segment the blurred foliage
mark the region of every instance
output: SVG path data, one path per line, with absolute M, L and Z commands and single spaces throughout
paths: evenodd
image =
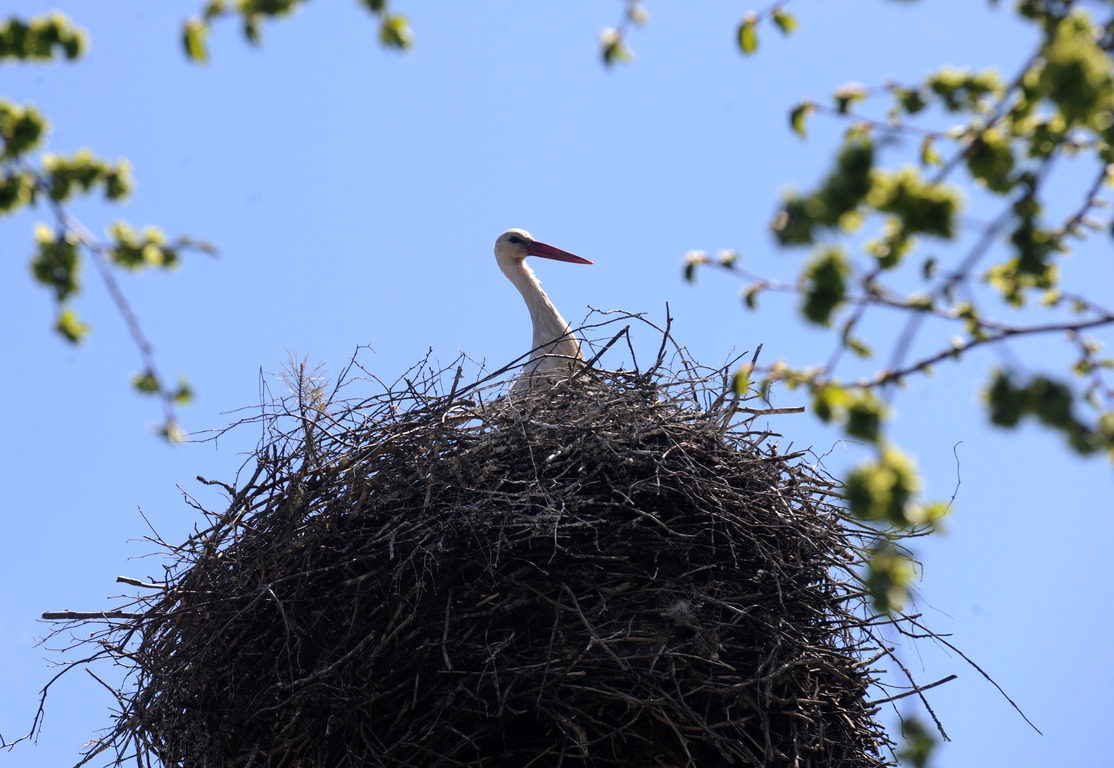
M 262 27 L 265 22 L 291 16 L 307 0 L 209 0 L 201 10 L 200 15 L 187 19 L 182 26 L 182 44 L 187 57 L 196 63 L 207 63 L 209 58 L 207 42 L 211 25 L 225 19 L 237 19 L 240 23 L 244 38 L 253 45 L 259 45 L 262 41 Z M 387 0 L 358 0 L 359 4 L 376 17 L 379 23 L 378 41 L 384 48 L 402 51 L 409 49 L 415 41 L 406 16 L 392 11 Z
M 803 321 L 831 330 L 833 351 L 825 364 L 778 362 L 746 370 L 748 385 L 766 394 L 774 383 L 808 389 L 816 417 L 839 426 L 847 437 L 873 447 L 874 457 L 854 466 L 842 480 L 850 512 L 879 531 L 866 556 L 865 586 L 880 614 L 898 612 L 909 603 L 916 563 L 898 541 L 934 530 L 950 503 L 923 502 L 917 462 L 889 437 L 895 391 L 930 375 L 939 362 L 966 360 L 978 346 L 1009 351 L 998 356 L 1012 363 L 994 370 L 982 395 L 989 423 L 1011 430 L 1028 419 L 1061 436 L 1071 452 L 1114 458 L 1114 358 L 1103 355 L 1096 331 L 1114 329 L 1114 309 L 1105 286 L 1085 283 L 1081 289 L 1065 284 L 1059 266 L 1088 237 L 1112 238 L 1109 191 L 1114 179 L 1114 3 L 1086 3 L 1069 0 L 1020 0 L 1012 11 L 999 9 L 1003 21 L 1033 25 L 1037 41 L 1015 76 L 1007 80 L 996 72 L 943 67 L 915 83 L 849 84 L 836 88 L 829 102 L 805 100 L 789 109 L 789 127 L 802 141 L 816 116 L 849 122 L 830 169 L 808 192 L 787 192 L 770 225 L 780 247 L 809 249 L 794 283 L 768 279 L 745 270 L 738 256 L 729 263 L 694 252 L 685 258 L 685 279 L 694 280 L 699 269 L 713 265 L 747 281 L 742 293 L 746 308 L 755 309 L 763 293 L 778 291 L 797 293 Z M 919 720 L 907 720 L 898 757 L 909 765 L 927 766 L 936 740 Z M 761 22 L 784 9 L 782 1 L 763 11 L 747 13 L 739 29 L 738 48 L 745 57 L 756 53 Z M 1024 353 L 1023 342 L 1038 338 L 1062 339 L 1070 354 Z M 897 330 L 891 337 L 863 339 L 860 332 L 868 315 Z M 890 347 L 882 365 L 863 363 L 882 347 Z M 1055 172 L 1070 163 L 1073 182 Z
M 164 419 L 158 430 L 169 439 L 181 439 L 175 407 L 189 401 L 191 392 L 184 380 L 175 387 L 165 386 L 157 371 L 152 351 L 114 276 L 112 266 L 131 271 L 144 267 L 171 268 L 177 265 L 184 250 L 212 251 L 211 246 L 183 237 L 171 243 L 155 228 L 148 228 L 141 237 L 122 221 L 112 227 L 106 240 L 95 237 L 65 207 L 76 197 L 96 194 L 112 205 L 128 199 L 133 185 L 127 161 L 109 162 L 85 148 L 68 155 L 44 151 L 49 122 L 33 105 L 21 105 L 0 97 L 0 216 L 8 216 L 26 209 L 42 210 L 53 222 L 36 224 L 30 270 L 34 280 L 49 290 L 56 304 L 55 332 L 68 343 L 80 344 L 92 330 L 78 315 L 72 301 L 81 295 L 84 262 L 93 259 L 143 359 L 144 372 L 133 377 L 132 385 L 138 392 L 155 396 L 162 402 Z M 86 34 L 59 12 L 26 20 L 12 18 L 0 24 L 0 63 L 48 63 L 60 59 L 78 61 L 87 47 Z
M 1016 76 L 1007 81 L 996 72 L 943 67 L 918 83 L 852 84 L 836 88 L 829 104 L 806 99 L 789 110 L 789 127 L 804 140 L 809 121 L 820 115 L 850 122 L 830 169 L 810 191 L 787 193 L 770 225 L 782 248 L 811 248 L 793 285 L 747 273 L 737 256 L 728 262 L 691 254 L 684 262 L 688 281 L 706 264 L 736 273 L 749 282 L 743 292 L 746 307 L 754 309 L 765 291 L 791 291 L 799 294 L 801 318 L 833 332 L 834 354 L 825 365 L 793 365 L 783 360 L 747 373 L 749 383 L 762 392 L 774 381 L 809 388 L 816 416 L 841 426 L 848 436 L 876 447 L 877 458 L 859 465 L 846 479 L 850 509 L 864 520 L 883 521 L 897 531 L 919 531 L 937 518 L 942 506 L 918 502 L 915 463 L 889 440 L 888 404 L 895 390 L 946 360 L 964 360 L 974 347 L 1015 345 L 1029 337 L 1057 335 L 1079 354 L 1065 371 L 1021 375 L 1020 364 L 995 372 L 984 394 L 989 422 L 1011 429 L 1027 417 L 1062 436 L 1070 449 L 1082 455 L 1103 454 L 1114 460 L 1114 362 L 1091 332 L 1114 326 L 1114 312 L 1099 291 L 1071 291 L 1061 280 L 1060 262 L 1082 239 L 1111 236 L 1108 191 L 1114 178 L 1114 7 L 1034 0 L 1016 4 L 1015 17 L 1035 26 L 1040 39 Z M 851 381 L 838 373 L 850 360 L 870 358 L 881 344 L 856 334 L 869 311 L 905 315 L 884 366 Z M 1071 206 L 1065 206 L 1052 169 L 1065 156 L 1091 177 Z M 760 23 L 784 12 L 783 3 L 744 16 L 738 44 L 743 55 L 754 53 Z M 978 224 L 969 213 L 976 201 L 981 212 L 998 205 L 998 214 Z M 892 594 L 877 607 L 898 606 L 907 601 Z M 1026 359 L 1025 368 L 1040 371 L 1051 363 Z M 877 221 L 873 237 L 861 233 Z
M 901 734 L 905 745 L 897 752 L 897 756 L 902 763 L 913 768 L 926 768 L 929 764 L 932 753 L 937 744 L 937 740 L 932 731 L 919 718 L 907 718 L 902 722 Z
M 736 38 L 739 49 L 744 54 L 749 56 L 757 51 L 759 44 L 759 30 L 768 23 L 773 25 L 782 35 L 790 35 L 796 31 L 799 25 L 798 19 L 785 8 L 788 0 L 782 0 L 757 13 L 753 11 L 745 13 L 736 30 Z

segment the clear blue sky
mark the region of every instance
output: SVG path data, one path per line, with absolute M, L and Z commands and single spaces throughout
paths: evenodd
M 680 260 L 688 249 L 737 248 L 755 271 L 790 280 L 796 259 L 773 248 L 766 226 L 782 188 L 815 182 L 844 126 L 815 120 L 807 144 L 788 134 L 786 112 L 802 96 L 824 97 L 844 81 L 915 80 L 942 63 L 1015 69 L 1032 36 L 1007 13 L 970 0 L 923 3 L 793 3 L 802 30 L 788 41 L 766 30 L 758 57 L 744 61 L 731 40 L 745 3 L 649 3 L 651 23 L 632 35 L 635 63 L 607 71 L 599 64 L 597 33 L 618 19 L 621 3 L 425 3 L 397 0 L 417 31 L 417 47 L 402 56 L 378 48 L 374 22 L 351 2 L 311 3 L 294 19 L 265 27 L 263 48 L 249 49 L 232 22 L 214 32 L 208 67 L 188 64 L 179 46 L 179 21 L 202 4 L 117 1 L 62 8 L 92 36 L 88 59 L 74 66 L 0 68 L 0 96 L 36 103 L 52 122 L 50 149 L 67 152 L 86 146 L 107 158 L 129 157 L 138 183 L 134 198 L 122 211 L 84 202 L 73 210 L 96 232 L 118 217 L 213 241 L 221 257 L 191 256 L 175 276 L 145 274 L 122 281 L 167 373 L 187 372 L 199 395 L 182 416 L 192 433 L 222 427 L 259 400 L 260 372 L 277 372 L 291 351 L 338 373 L 359 344 L 375 349 L 363 362 L 381 378 L 392 381 L 429 349 L 446 364 L 461 351 L 497 367 L 523 352 L 530 341 L 525 310 L 490 255 L 495 235 L 514 225 L 596 262 L 591 268 L 544 262 L 535 266 L 556 304 L 575 323 L 589 307 L 647 312 L 660 320 L 669 301 L 678 339 L 708 365 L 763 342 L 765 359 L 816 360 L 827 351 L 818 335 L 789 320 L 790 301 L 766 300 L 762 314 L 743 313 L 734 282 L 708 272 L 695 288 L 680 281 Z M 931 699 L 954 741 L 941 753 L 940 766 L 1104 766 L 1114 684 L 1108 542 L 1114 537 L 1110 464 L 1066 457 L 1057 440 L 1031 427 L 1006 434 L 986 427 L 976 391 L 994 357 L 974 356 L 968 368 L 946 367 L 898 399 L 898 437 L 923 463 L 930 495 L 949 496 L 955 487 L 957 442 L 962 480 L 948 535 L 922 545 L 924 616 L 997 680 L 1046 734 L 1037 736 L 974 670 L 928 644 L 903 651 L 905 661 L 925 682 L 955 672 L 960 679 L 934 691 Z M 257 436 L 236 433 L 219 443 L 168 447 L 150 434 L 159 411 L 129 391 L 126 381 L 140 363 L 92 270 L 77 308 L 95 331 L 83 348 L 71 349 L 53 337 L 50 298 L 26 277 L 32 226 L 43 214 L 0 220 L 0 352 L 4 358 L 0 516 L 0 731 L 10 739 L 27 728 L 50 670 L 35 640 L 49 629 L 35 619 L 43 610 L 108 608 L 118 574 L 142 578 L 160 573 L 143 516 L 170 542 L 184 537 L 196 520 L 182 493 L 220 503 L 194 476 L 232 480 Z M 108 717 L 109 696 L 80 672 L 54 688 L 39 743 L 0 755 L 1 764 L 31 768 L 67 765 Z M 827 452 L 838 438 L 803 415 L 775 422 L 788 441 Z M 1092 286 L 1111 285 L 1111 274 L 1080 258 L 1072 269 Z M 861 456 L 854 446 L 836 446 L 828 461 L 835 472 Z M 28 16 L 56 6 L 13 0 L 6 11 Z M 781 393 L 777 405 L 797 404 L 795 393 Z

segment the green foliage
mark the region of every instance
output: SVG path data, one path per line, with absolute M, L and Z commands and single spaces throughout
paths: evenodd
M 1013 190 L 1016 183 L 1014 173 L 1016 162 L 1012 145 L 1008 137 L 1000 131 L 993 129 L 985 129 L 978 133 L 971 142 L 965 156 L 967 167 L 972 177 L 992 192 L 1006 194 Z
M 57 203 L 69 201 L 76 192 L 89 193 L 98 185 L 102 187 L 106 199 L 110 201 L 123 201 L 129 196 L 132 186 L 129 164 L 125 161 L 113 164 L 95 157 L 89 150 L 81 150 L 68 157 L 52 154 L 42 155 L 41 166 L 44 185 L 51 200 Z
M 1042 45 L 1039 58 L 1026 73 L 1024 80 L 1025 95 L 1030 102 L 1046 99 L 1052 103 L 1069 124 L 1078 123 L 1100 131 L 1110 127 L 1111 112 L 1114 108 L 1114 81 L 1111 77 L 1111 60 L 1109 48 L 1104 49 L 1100 43 L 1105 33 L 1084 10 L 1078 8 L 1061 20 L 1054 19 L 1051 13 L 1043 20 L 1052 27 Z
M 991 266 L 983 276 L 984 281 L 999 292 L 1006 303 L 1013 307 L 1025 306 L 1029 293 L 1034 290 L 1053 291 L 1059 280 L 1059 269 L 1053 264 L 1042 264 L 1038 270 L 1029 265 L 1023 268 L 1020 258 L 1014 258 Z
M 208 63 L 208 55 L 206 43 L 209 33 L 209 25 L 204 21 L 196 18 L 187 20 L 183 26 L 182 43 L 188 58 L 198 63 Z M 255 35 L 251 32 L 247 32 L 248 39 L 255 43 Z
M 87 47 L 86 37 L 82 30 L 71 25 L 63 14 L 54 12 L 25 21 L 17 18 L 11 18 L 0 24 L 0 62 L 6 59 L 28 62 L 40 62 L 51 61 L 59 55 L 70 61 L 78 59 Z
M 884 404 L 876 394 L 868 390 L 854 390 L 838 382 L 827 381 L 812 387 L 812 411 L 815 416 L 825 422 L 835 421 L 844 425 L 845 430 L 849 437 L 873 443 L 878 441 L 887 410 Z
M 775 24 L 784 34 L 789 35 L 796 31 L 799 25 L 797 18 L 782 7 L 779 6 L 772 11 L 772 19 Z
M 851 513 L 858 518 L 867 521 L 883 521 L 900 528 L 909 528 L 925 522 L 923 511 L 913 506 L 913 501 L 922 485 L 913 459 L 895 448 L 884 445 L 877 459 L 859 464 L 845 480 L 845 493 Z
M 860 439 L 872 443 L 877 443 L 880 438 L 882 425 L 886 411 L 883 404 L 874 392 L 860 390 L 853 395 L 847 407 L 846 432 L 851 437 Z
M 740 51 L 745 55 L 751 55 L 756 51 L 758 46 L 757 29 L 757 17 L 752 14 L 748 14 L 740 23 L 737 30 L 737 41 Z
M 385 48 L 400 50 L 405 50 L 413 45 L 413 35 L 406 16 L 399 14 L 381 14 L 379 37 L 381 43 Z
M 833 96 L 837 113 L 843 115 L 849 114 L 852 108 L 856 103 L 864 101 L 867 97 L 867 93 L 865 87 L 860 83 L 850 83 L 842 86 L 836 90 Z
M 897 752 L 897 756 L 901 763 L 916 768 L 927 768 L 930 758 L 937 744 L 937 740 L 932 731 L 923 721 L 917 718 L 907 718 L 902 721 L 901 733 L 904 744 Z
M 896 217 L 890 217 L 884 223 L 880 237 L 868 241 L 864 246 L 865 252 L 877 259 L 877 266 L 879 270 L 890 270 L 899 266 L 904 256 L 916 246 L 916 239 L 911 237 L 903 225 L 902 220 Z
M 14 160 L 38 148 L 47 129 L 46 119 L 32 106 L 21 107 L 5 100 L 0 99 L 0 140 L 3 144 L 0 154 L 0 162 Z
M 141 236 L 126 222 L 117 222 L 110 228 L 110 234 L 116 242 L 107 249 L 107 255 L 112 262 L 129 270 L 136 271 L 149 267 L 173 268 L 178 265 L 180 257 L 178 249 L 167 245 L 165 235 L 155 227 L 148 227 Z
M 22 208 L 41 205 L 51 214 L 55 225 L 39 224 L 35 229 L 35 246 L 29 264 L 33 280 L 50 290 L 57 308 L 53 329 L 67 343 L 78 344 L 86 338 L 91 328 L 79 318 L 71 303 L 81 294 L 81 272 L 85 258 L 106 258 L 108 265 L 131 270 L 152 266 L 168 268 L 178 263 L 182 249 L 213 250 L 208 246 L 183 237 L 171 244 L 155 228 L 138 235 L 126 225 L 114 226 L 114 243 L 102 244 L 65 209 L 75 197 L 100 192 L 107 203 L 120 203 L 130 195 L 132 184 L 128 162 L 110 163 L 85 148 L 71 154 L 41 153 L 49 125 L 33 105 L 18 105 L 0 98 L 0 215 L 12 214 Z M 56 13 L 26 21 L 14 18 L 0 24 L 0 61 L 45 62 L 60 59 L 77 60 L 87 46 L 84 32 Z M 173 408 L 189 401 L 192 392 L 183 381 L 176 390 L 164 386 L 157 377 L 150 348 L 110 269 L 101 269 L 100 274 L 138 347 L 149 373 L 134 380 L 136 390 L 155 395 L 163 402 L 166 419 L 161 432 L 171 440 L 182 437 Z M 204 36 L 209 29 L 202 21 L 187 27 L 187 48 L 195 59 L 204 59 Z M 213 2 L 209 10 L 219 13 L 224 4 Z
M 847 294 L 847 284 L 851 267 L 846 255 L 841 249 L 833 247 L 821 247 L 807 263 L 802 273 L 803 284 L 802 293 L 802 314 L 809 322 L 826 327 L 830 325 L 834 313 L 844 304 Z
M 699 267 L 708 262 L 707 254 L 703 251 L 690 251 L 684 258 L 683 276 L 686 282 L 694 283 L 696 279 L 696 272 Z
M 877 169 L 872 171 L 870 190 L 866 200 L 867 205 L 877 212 L 892 214 L 900 223 L 901 237 L 922 234 L 948 239 L 954 236 L 957 213 L 960 207 L 960 197 L 958 191 L 928 182 L 922 176 L 918 168 L 906 167 L 894 172 Z
M 772 227 L 781 245 L 802 245 L 814 243 L 818 230 L 836 228 L 843 224 L 847 215 L 855 212 L 867 197 L 873 183 L 874 148 L 869 136 L 854 132 L 846 140 L 838 156 L 833 170 L 814 193 L 805 196 L 789 195 L 774 220 Z
M 265 22 L 292 16 L 307 0 L 213 0 L 208 0 L 202 8 L 200 16 L 191 17 L 183 23 L 181 40 L 184 51 L 189 59 L 197 63 L 207 63 L 209 59 L 207 41 L 212 24 L 224 18 L 238 17 L 245 40 L 252 45 L 260 45 L 262 41 L 262 27 Z M 414 36 L 405 15 L 392 12 L 387 0 L 359 0 L 360 4 L 379 19 L 378 40 L 384 48 L 402 51 L 413 46 Z
M 753 55 L 757 51 L 759 43 L 758 34 L 759 23 L 768 18 L 781 33 L 787 36 L 793 34 L 799 26 L 798 18 L 784 8 L 784 3 L 776 3 L 761 13 L 748 12 L 740 22 L 736 30 L 736 42 L 741 53 L 747 56 Z
M 1075 415 L 1077 397 L 1070 386 L 1042 375 L 1035 375 L 1021 382 L 1004 369 L 995 370 L 985 394 L 991 423 L 1006 428 L 1016 427 L 1025 417 L 1033 417 L 1045 426 L 1061 433 L 1072 450 L 1084 456 L 1103 451 L 1114 457 L 1114 410 L 1106 410 L 1091 426 Z
M 902 610 L 908 599 L 909 592 L 916 575 L 915 563 L 909 555 L 888 539 L 883 538 L 867 553 L 868 570 L 865 583 L 875 609 L 879 614 L 889 614 Z
M 806 128 L 805 121 L 807 117 L 814 109 L 814 105 L 810 100 L 806 100 L 795 106 L 790 112 L 790 124 L 792 129 L 797 135 L 803 139 L 806 137 Z
M 615 29 L 607 28 L 601 34 L 602 57 L 605 64 L 609 66 L 623 62 L 628 62 L 632 60 L 632 55 L 629 49 L 625 44 L 623 36 Z
M 753 363 L 748 363 L 740 366 L 733 376 L 731 386 L 733 393 L 737 396 L 742 397 L 746 396 L 750 389 L 751 377 L 754 367 Z
M 916 115 L 928 106 L 930 96 L 926 92 L 919 88 L 895 86 L 892 90 L 896 100 L 896 111 L 903 112 L 908 115 Z
M 1020 275 L 1036 278 L 1048 275 L 1050 268 L 1050 260 L 1053 255 L 1065 251 L 1063 241 L 1053 232 L 1040 225 L 1041 205 L 1032 193 L 1018 199 L 1012 207 L 1016 217 L 1016 224 L 1009 239 L 1017 254 L 1016 263 L 1016 272 Z M 1050 276 L 1040 287 L 1047 289 L 1053 287 L 1054 281 Z
M 82 342 L 90 330 L 88 325 L 80 321 L 75 312 L 70 307 L 63 307 L 59 313 L 53 329 L 68 342 L 75 344 Z
M 947 110 L 953 112 L 972 112 L 978 114 L 987 114 L 992 111 L 994 101 L 1004 94 L 1004 86 L 999 75 L 992 70 L 979 73 L 964 69 L 954 69 L 946 67 L 927 77 L 925 84 L 926 89 L 937 97 Z
M 33 201 L 36 189 L 36 178 L 30 171 L 11 167 L 0 170 L 0 216 L 11 213 Z
M 924 139 L 921 144 L 920 158 L 922 165 L 929 166 L 937 166 L 941 165 L 943 161 L 939 153 L 936 148 L 934 137 L 930 136 Z
M 1081 335 L 1084 330 L 1114 327 L 1114 311 L 1101 291 L 1074 291 L 1063 284 L 1059 261 L 1085 236 L 1114 236 L 1110 192 L 1114 172 L 1114 5 L 1020 0 L 1018 14 L 1035 22 L 1040 36 L 1024 72 L 1008 84 L 997 72 L 943 67 L 912 84 L 889 83 L 874 88 L 854 83 L 835 88 L 829 103 L 802 100 L 789 111 L 790 130 L 804 139 L 807 121 L 819 114 L 851 122 L 832 167 L 810 191 L 787 194 L 770 226 L 780 247 L 812 246 L 812 254 L 800 264 L 794 288 L 801 298 L 800 317 L 810 324 L 833 328 L 833 352 L 825 365 L 777 363 L 751 373 L 756 391 L 766 394 L 774 383 L 808 390 L 816 418 L 840 426 L 848 437 L 876 446 L 878 457 L 855 468 L 844 480 L 848 505 L 855 515 L 880 529 L 865 577 L 878 610 L 888 613 L 904 603 L 912 570 L 907 554 L 893 546 L 890 535 L 934 525 L 948 505 L 919 501 L 920 483 L 915 461 L 888 441 L 888 387 L 910 385 L 918 374 L 930 375 L 937 362 L 960 359 L 971 348 L 1056 332 L 1079 350 L 1068 370 L 1079 384 L 1040 370 L 1055 365 L 1041 358 L 1025 364 L 1038 370 L 1024 379 L 999 371 L 985 392 L 991 422 L 1012 429 L 1028 417 L 1061 434 L 1075 453 L 1114 455 L 1114 358 L 1099 356 L 1100 344 Z M 840 379 L 838 368 L 849 357 L 867 359 L 875 352 L 859 326 L 877 310 L 903 316 L 885 367 L 851 382 Z M 1048 181 L 1067 156 L 1075 173 L 1091 173 L 1092 183 L 1069 202 Z M 933 743 L 910 731 L 908 760 L 922 765 Z M 785 281 L 757 278 L 742 291 L 749 308 L 759 294 Z M 861 253 L 848 242 L 860 228 L 877 226 L 875 233 L 856 241 Z M 873 102 L 878 94 L 889 95 L 880 115 Z M 968 211 L 967 196 L 979 201 L 977 218 Z M 945 118 L 945 127 L 909 123 Z M 1049 321 L 1037 316 L 1042 309 L 1057 312 Z M 1048 210 L 1060 211 L 1060 221 L 1050 221 Z M 1026 315 L 1009 313 L 1028 304 Z
M 81 265 L 77 237 L 72 232 L 65 230 L 54 232 L 47 225 L 39 224 L 35 232 L 37 247 L 31 263 L 32 274 L 39 283 L 52 289 L 56 301 L 61 305 L 81 290 L 79 279 Z

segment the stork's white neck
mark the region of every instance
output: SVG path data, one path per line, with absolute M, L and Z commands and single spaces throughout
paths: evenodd
M 497 258 L 500 268 L 521 294 L 529 310 L 533 327 L 532 358 L 539 358 L 547 354 L 576 359 L 583 359 L 579 345 L 567 323 L 546 295 L 533 271 L 527 266 L 522 258 Z

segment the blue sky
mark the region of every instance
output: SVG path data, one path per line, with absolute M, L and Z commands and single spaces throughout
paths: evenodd
M 621 3 L 397 3 L 411 17 L 418 45 L 402 56 L 378 48 L 374 21 L 351 3 L 311 3 L 292 20 L 266 26 L 261 50 L 247 47 L 233 22 L 213 32 L 209 66 L 188 64 L 179 46 L 179 23 L 196 4 L 75 1 L 63 9 L 92 36 L 88 58 L 77 65 L 0 68 L 0 96 L 35 103 L 51 121 L 50 150 L 68 152 L 87 146 L 106 158 L 128 157 L 138 181 L 134 197 L 123 210 L 82 202 L 73 210 L 96 233 L 118 218 L 212 241 L 220 257 L 188 256 L 179 273 L 130 276 L 122 281 L 167 374 L 188 373 L 198 397 L 181 415 L 191 433 L 221 427 L 258 402 L 261 378 L 278 390 L 274 375 L 292 352 L 339 373 L 358 345 L 370 345 L 363 364 L 389 382 L 428 352 L 446 364 L 462 351 L 497 368 L 526 350 L 530 337 L 525 310 L 490 255 L 495 236 L 513 225 L 596 262 L 591 268 L 544 262 L 534 265 L 556 305 L 574 323 L 591 307 L 645 312 L 660 321 L 669 302 L 677 339 L 710 366 L 762 342 L 764 358 L 804 362 L 826 358 L 827 341 L 791 320 L 792 300 L 767 297 L 758 315 L 742 311 L 737 283 L 709 271 L 694 287 L 680 281 L 681 256 L 690 249 L 737 249 L 753 271 L 791 280 L 798 255 L 775 251 L 766 227 L 782 189 L 809 186 L 819 177 L 844 126 L 816 118 L 804 144 L 788 132 L 786 111 L 803 96 L 823 97 L 845 81 L 915 80 L 944 63 L 1014 70 L 1033 37 L 1006 12 L 965 0 L 924 3 L 793 3 L 802 29 L 788 41 L 766 29 L 757 58 L 742 59 L 732 41 L 743 5 L 650 3 L 651 24 L 631 34 L 635 63 L 606 71 L 598 59 L 598 32 L 619 19 Z M 903 659 L 924 681 L 959 674 L 930 698 L 954 741 L 941 752 L 940 766 L 1104 766 L 1094 735 L 1108 728 L 1114 661 L 1108 649 L 1112 477 L 1108 463 L 1067 458 L 1057 440 L 1031 427 L 1007 434 L 987 427 L 976 398 L 992 355 L 972 355 L 968 367 L 941 366 L 935 378 L 899 395 L 897 437 L 922 463 L 930 496 L 950 496 L 962 474 L 949 533 L 918 545 L 925 567 L 918 610 L 998 681 L 1046 735 L 1038 737 L 972 668 L 929 644 L 903 650 Z M 49 629 L 35 619 L 43 610 L 108 608 L 118 574 L 142 578 L 160 573 L 147 522 L 170 542 L 185 536 L 197 520 L 182 494 L 220 504 L 195 475 L 231 481 L 257 437 L 242 430 L 214 443 L 167 447 L 150 433 L 159 411 L 126 387 L 140 363 L 92 270 L 77 309 L 95 330 L 84 347 L 72 349 L 51 336 L 51 300 L 26 277 L 32 226 L 44 213 L 0 220 L 0 306 L 4 451 L 0 549 L 0 731 L 9 739 L 27 728 L 50 669 L 35 641 Z M 76 673 L 54 688 L 39 744 L 0 754 L 0 763 L 31 768 L 65 765 L 107 720 L 110 698 L 92 678 Z M 836 472 L 863 455 L 803 415 L 774 422 L 788 443 L 814 446 Z M 1068 271 L 1091 286 L 1114 284 L 1085 254 L 1109 254 L 1109 240 L 1075 258 Z M 55 6 L 14 0 L 8 12 L 30 16 Z M 1044 342 L 1016 351 L 1057 357 L 1059 347 Z M 799 404 L 798 394 L 780 393 L 777 405 Z

